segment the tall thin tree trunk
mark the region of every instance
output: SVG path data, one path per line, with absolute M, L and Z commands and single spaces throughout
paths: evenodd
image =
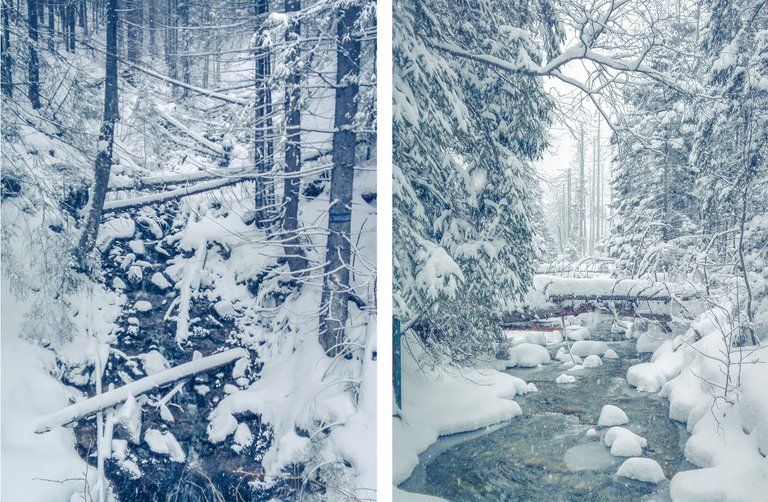
M 129 61 L 136 64 L 140 63 L 143 50 L 143 0 L 128 0 L 124 3 L 127 10 L 125 17 L 127 28 L 127 57 Z
M 12 66 L 13 62 L 10 53 L 10 38 L 9 17 L 11 8 L 10 3 L 13 0 L 2 0 L 2 16 L 3 30 L 1 51 L 2 69 L 1 77 L 2 79 L 2 92 L 10 98 L 13 93 Z
M 56 47 L 55 38 L 56 40 L 55 29 L 55 0 L 48 0 L 47 4 L 48 6 L 48 47 L 49 51 L 54 52 Z
M 171 78 L 178 79 L 178 24 L 176 4 L 176 0 L 166 0 L 165 19 L 165 41 L 164 45 L 166 65 Z
M 358 83 L 361 43 L 353 34 L 361 8 L 354 4 L 346 4 L 339 12 L 337 22 L 337 57 L 333 146 L 333 168 L 331 174 L 330 199 L 327 248 L 324 285 L 321 297 L 320 343 L 328 356 L 336 356 L 343 348 L 348 311 L 351 246 L 350 242 L 352 198 L 354 175 L 356 135 L 352 127 L 357 111 Z
M 119 115 L 118 100 L 118 48 L 117 41 L 118 23 L 117 0 L 107 0 L 107 25 L 106 40 L 107 48 L 106 61 L 105 94 L 103 121 L 98 143 L 98 152 L 95 163 L 95 176 L 91 191 L 91 205 L 79 244 L 78 258 L 81 269 L 87 269 L 87 257 L 95 246 L 107 191 L 113 158 L 114 130 Z
M 264 24 L 269 12 L 269 0 L 257 0 L 255 7 L 257 30 L 256 46 L 254 50 L 255 58 L 255 77 L 256 97 L 254 139 L 255 143 L 254 154 L 254 159 L 257 172 L 264 173 L 271 171 L 273 166 L 274 148 L 272 137 L 272 97 L 269 79 L 271 75 L 271 55 L 266 43 L 266 37 Z M 256 212 L 255 223 L 258 228 L 266 229 L 274 224 L 275 206 L 274 182 L 260 177 L 256 182 L 255 208 Z
M 289 176 L 284 180 L 284 207 L 283 228 L 285 232 L 285 252 L 290 270 L 295 273 L 307 268 L 307 263 L 297 235 L 300 182 L 298 175 L 301 169 L 301 111 L 299 107 L 301 79 L 301 71 L 299 67 L 300 51 L 298 43 L 301 36 L 301 25 L 298 19 L 292 19 L 290 28 L 286 31 L 286 43 L 293 44 L 286 59 L 286 66 L 293 69 L 287 79 L 285 99 L 286 107 L 286 133 L 287 137 L 285 154 L 286 172 Z M 285 13 L 298 12 L 301 7 L 301 0 L 285 0 Z
M 189 4 L 188 0 L 179 0 L 178 5 L 178 14 L 181 33 L 181 49 L 182 55 L 180 60 L 182 67 L 182 78 L 184 83 L 190 84 L 191 80 L 190 54 L 191 44 L 191 34 L 189 28 Z M 182 90 L 182 97 L 186 97 L 189 91 L 184 87 Z
M 74 53 L 76 49 L 75 42 L 76 44 L 76 11 L 74 3 L 70 2 L 66 6 L 66 11 L 67 15 L 66 19 L 67 23 L 67 51 Z
M 148 9 L 148 17 L 149 39 L 149 45 L 148 50 L 153 59 L 158 55 L 158 51 L 156 35 L 157 27 L 158 26 L 157 19 L 158 14 L 157 9 L 157 2 L 154 0 L 150 0 L 147 5 Z
M 39 65 L 37 44 L 38 40 L 38 11 L 37 0 L 28 0 L 28 30 L 30 41 L 30 52 L 28 64 L 28 97 L 34 109 L 40 108 Z

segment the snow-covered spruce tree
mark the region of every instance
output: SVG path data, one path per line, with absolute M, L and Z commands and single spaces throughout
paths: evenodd
M 535 257 L 533 220 L 534 181 L 530 163 L 544 152 L 552 104 L 535 77 L 504 74 L 491 67 L 435 50 L 430 41 L 456 41 L 465 49 L 513 60 L 523 53 L 537 62 L 553 53 L 562 39 L 549 2 L 437 1 L 409 0 L 396 4 L 394 24 L 394 202 L 394 311 L 432 353 L 446 353 L 455 362 L 466 361 L 491 348 L 499 332 L 494 318 L 502 313 L 508 301 L 524 293 L 531 278 Z
M 765 195 L 768 184 L 768 168 L 766 156 L 768 152 L 768 126 L 765 119 L 768 108 L 768 12 L 763 1 L 747 0 L 732 2 L 713 0 L 702 4 L 708 15 L 702 43 L 706 56 L 704 64 L 707 71 L 706 92 L 700 99 L 697 108 L 697 128 L 690 160 L 701 172 L 697 180 L 697 188 L 703 200 L 704 232 L 712 237 L 714 245 L 706 251 L 712 254 L 716 262 L 736 264 L 736 272 L 743 280 L 742 308 L 749 322 L 753 322 L 761 299 L 767 294 L 764 279 L 757 272 L 765 263 L 765 243 L 768 239 L 768 227 L 764 220 L 768 206 Z
M 607 253 L 617 260 L 616 269 L 617 274 L 636 276 L 654 272 L 691 272 L 692 244 L 698 243 L 699 204 L 694 188 L 698 168 L 688 162 L 694 131 L 695 116 L 692 96 L 661 82 L 635 79 L 634 85 L 623 88 L 623 111 L 619 131 L 612 138 L 617 153 L 613 160 L 613 187 L 615 216 Z M 696 62 L 691 56 L 696 43 L 695 18 L 675 15 L 659 25 L 665 40 L 652 55 L 649 66 L 673 80 L 680 82 L 692 82 L 692 72 Z

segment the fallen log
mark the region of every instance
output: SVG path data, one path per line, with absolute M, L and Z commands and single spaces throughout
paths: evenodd
M 191 361 L 158 373 L 144 377 L 121 387 L 73 404 L 57 412 L 42 417 L 35 426 L 35 432 L 39 434 L 49 431 L 58 426 L 63 426 L 125 401 L 130 396 L 138 396 L 156 388 L 164 386 L 182 379 L 220 367 L 242 358 L 249 357 L 248 351 L 243 348 L 236 348 Z

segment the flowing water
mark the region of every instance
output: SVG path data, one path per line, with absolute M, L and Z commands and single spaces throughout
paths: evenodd
M 627 428 L 647 439 L 648 445 L 642 455 L 658 461 L 669 480 L 678 471 L 694 468 L 684 459 L 683 450 L 687 435 L 684 425 L 668 420 L 668 401 L 655 395 L 638 392 L 628 385 L 625 377 L 628 367 L 649 360 L 649 355 L 637 355 L 633 342 L 611 333 L 611 318 L 598 317 L 595 326 L 590 327 L 593 340 L 605 340 L 620 355 L 620 360 L 605 360 L 601 367 L 570 372 L 578 379 L 574 384 L 558 385 L 554 379 L 566 370 L 559 361 L 534 369 L 512 369 L 508 372 L 536 385 L 540 392 L 517 397 L 524 414 L 508 422 L 477 431 L 443 437 L 420 455 L 420 462 L 409 479 L 400 485 L 403 490 L 442 497 L 451 501 L 580 501 L 669 500 L 667 480 L 656 485 L 618 477 L 614 474 L 624 459 L 612 456 L 599 439 L 606 428 L 597 428 L 598 417 L 603 404 L 613 404 L 623 409 L 629 417 Z M 596 438 L 587 437 L 586 433 L 591 427 L 599 430 Z M 548 347 L 554 355 L 560 345 Z

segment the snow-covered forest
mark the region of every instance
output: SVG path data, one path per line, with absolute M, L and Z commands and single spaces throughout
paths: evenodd
M 209 0 L 2 0 L 2 501 L 370 500 L 376 497 L 376 63 L 376 3 L 369 0 Z
M 403 0 L 394 4 L 393 307 L 401 329 L 395 333 L 395 387 L 402 386 L 393 408 L 395 500 L 591 500 L 759 501 L 768 489 L 768 366 L 768 4 L 762 0 L 589 0 L 493 1 Z

